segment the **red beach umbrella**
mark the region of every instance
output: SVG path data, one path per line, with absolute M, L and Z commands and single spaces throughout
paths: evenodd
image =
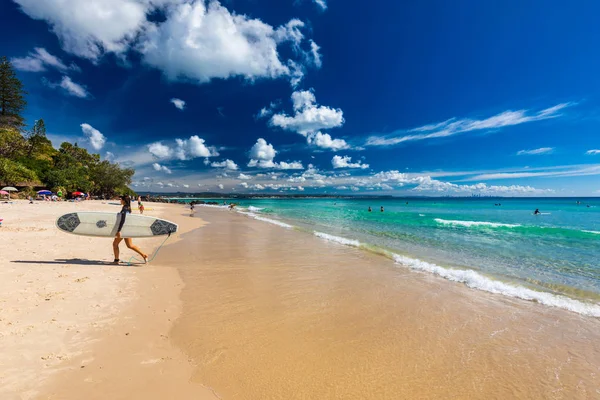
M 82 192 L 80 192 L 76 191 L 78 192 L 73 192 L 72 195 L 75 196 L 82 196 L 85 194 Z

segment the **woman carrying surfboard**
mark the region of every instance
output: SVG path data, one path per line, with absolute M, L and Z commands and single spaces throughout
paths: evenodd
M 113 242 L 114 260 L 113 264 L 119 264 L 119 245 L 122 240 L 125 240 L 125 243 L 128 248 L 136 252 L 143 257 L 145 264 L 148 260 L 148 255 L 142 252 L 137 246 L 133 245 L 131 238 L 121 238 L 121 230 L 125 222 L 126 216 L 131 213 L 131 200 L 129 196 L 121 196 L 121 201 L 122 209 L 119 214 L 119 219 L 117 233 Z

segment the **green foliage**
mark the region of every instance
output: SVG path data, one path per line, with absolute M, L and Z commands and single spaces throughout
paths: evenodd
M 21 81 L 17 77 L 15 72 L 6 56 L 0 57 L 0 127 L 10 127 L 20 129 L 25 125 L 24 120 L 21 114 L 26 106 L 26 102 L 24 98 L 24 92 Z
M 26 142 L 20 132 L 12 128 L 0 127 L 0 158 L 8 158 L 13 159 L 22 155 L 26 147 Z
M 53 147 L 51 142 L 46 136 L 45 120 L 40 119 L 35 122 L 32 129 L 23 136 L 21 132 L 24 122 L 20 115 L 26 104 L 24 99 L 22 86 L 5 56 L 0 59 L 0 183 L 14 185 L 26 183 L 39 184 L 56 192 L 60 190 L 65 197 L 76 190 L 106 197 L 127 194 L 136 195 L 128 186 L 135 172 L 133 169 L 121 168 L 119 164 L 100 160 L 99 154 L 90 154 L 86 149 L 67 142 L 62 143 L 58 151 Z
M 39 183 L 39 180 L 35 172 L 14 161 L 10 160 L 6 158 L 0 158 L 0 183 L 7 185 L 16 185 L 23 182 L 30 183 Z

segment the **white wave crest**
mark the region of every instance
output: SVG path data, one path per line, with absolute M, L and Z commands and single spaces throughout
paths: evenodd
M 600 235 L 600 231 L 594 231 L 586 230 L 581 231 L 584 232 L 594 234 Z
M 248 206 L 248 210 L 251 212 L 255 212 L 263 210 L 265 208 L 261 208 L 252 206 Z
M 238 213 L 249 216 L 250 217 L 257 220 L 270 223 L 288 229 L 293 228 L 293 226 L 283 222 L 276 220 L 263 217 L 260 216 L 251 212 L 246 212 L 238 211 Z
M 344 245 L 354 247 L 358 247 L 360 246 L 360 242 L 356 240 L 349 239 L 328 234 L 320 232 L 314 231 L 314 235 L 325 240 L 335 242 Z
M 438 218 L 435 218 L 434 221 L 441 224 L 446 225 L 451 225 L 469 227 L 475 226 L 496 227 L 507 227 L 512 228 L 519 227 L 522 225 L 516 224 L 507 224 L 490 222 L 480 221 L 470 221 L 450 220 L 446 220 Z
M 432 273 L 448 280 L 463 283 L 471 288 L 525 300 L 538 302 L 547 306 L 561 308 L 587 316 L 600 317 L 600 305 L 586 303 L 565 297 L 544 292 L 535 291 L 524 287 L 514 286 L 487 278 L 473 270 L 461 270 L 447 269 L 434 264 L 395 254 L 392 256 L 396 262 L 415 270 Z

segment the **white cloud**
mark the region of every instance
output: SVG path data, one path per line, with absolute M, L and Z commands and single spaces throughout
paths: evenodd
M 64 50 L 96 63 L 105 53 L 113 53 L 124 60 L 128 50 L 134 50 L 140 52 L 144 62 L 162 71 L 171 80 L 188 80 L 203 83 L 215 78 L 224 79 L 235 76 L 242 76 L 248 79 L 288 77 L 298 79 L 295 69 L 291 66 L 294 60 L 281 60 L 279 50 L 283 44 L 291 44 L 295 50 L 291 56 L 304 63 L 306 57 L 301 45 L 305 40 L 303 33 L 304 23 L 296 19 L 276 28 L 259 20 L 229 11 L 217 1 L 195 0 L 84 0 L 14 0 L 30 18 L 46 21 L 59 39 Z M 162 21 L 149 21 L 147 17 L 159 9 L 166 18 Z
M 47 66 L 52 67 L 62 72 L 66 72 L 69 70 L 79 71 L 79 67 L 74 64 L 68 66 L 61 60 L 57 57 L 51 54 L 43 48 L 34 48 L 34 51 L 29 52 L 28 56 L 21 58 L 13 58 L 10 60 L 12 65 L 19 70 L 31 72 L 39 72 L 46 71 Z
M 81 98 L 88 98 L 89 94 L 86 89 L 82 86 L 72 81 L 68 76 L 64 76 L 59 86 L 64 89 L 68 93 L 74 96 Z
M 305 136 L 309 134 L 320 130 L 332 128 L 341 127 L 344 123 L 343 113 L 341 109 L 336 109 L 316 104 L 316 99 L 313 91 L 297 91 L 292 94 L 292 98 L 294 110 L 294 116 L 289 116 L 283 113 L 273 115 L 270 121 L 270 125 L 284 129 L 293 131 Z
M 323 11 L 327 9 L 327 7 L 326 0 L 313 0 L 315 4 L 317 4 Z
M 560 117 L 560 111 L 575 104 L 572 103 L 562 103 L 552 107 L 533 113 L 528 110 L 511 111 L 509 110 L 488 118 L 480 120 L 472 119 L 464 119 L 460 120 L 452 119 L 440 123 L 428 125 L 404 131 L 398 131 L 390 135 L 382 136 L 372 136 L 367 139 L 366 145 L 371 146 L 390 146 L 409 141 L 415 141 L 453 136 L 459 134 L 473 131 L 497 129 L 504 127 L 518 125 L 524 123 Z M 426 132 L 424 133 L 414 133 L 416 132 Z
M 224 185 L 223 184 L 219 184 L 217 185 L 219 189 L 223 190 L 224 189 Z
M 297 47 L 304 38 L 300 29 L 304 27 L 304 23 L 298 20 L 292 20 L 278 29 L 248 16 L 234 14 L 215 0 L 206 5 L 205 1 L 196 1 L 192 3 L 183 2 L 168 9 L 166 21 L 158 24 L 149 23 L 142 34 L 139 47 L 145 62 L 163 71 L 168 78 L 173 80 L 186 79 L 202 83 L 218 78 L 224 79 L 235 76 L 241 76 L 253 81 L 258 78 L 274 78 L 291 75 L 291 69 L 279 59 L 278 46 L 284 43 L 291 43 Z
M 153 163 L 152 165 L 154 169 L 154 170 L 158 171 L 162 171 L 168 174 L 171 174 L 172 172 L 168 167 L 161 165 L 157 163 Z
M 243 182 L 239 183 L 239 185 L 245 188 L 249 188 L 247 187 L 249 186 L 247 182 Z
M 189 188 L 189 186 L 190 185 L 186 184 L 181 185 L 185 188 Z
M 275 162 L 273 161 L 277 153 L 272 144 L 267 143 L 263 138 L 259 138 L 251 149 L 249 154 L 250 160 L 247 167 L 255 167 L 267 169 L 303 169 L 303 165 L 300 161 L 286 162 Z
M 369 164 L 364 164 L 359 160 L 358 162 L 354 163 L 351 162 L 352 157 L 348 156 L 343 156 L 335 155 L 331 161 L 333 168 L 337 169 L 338 168 L 358 168 L 365 169 L 369 168 Z
M 182 160 L 186 160 L 201 157 L 214 157 L 220 155 L 214 147 L 206 147 L 204 139 L 200 138 L 196 135 L 192 135 L 189 139 L 185 140 L 180 139 L 176 139 L 176 146 L 175 152 L 176 158 Z
M 541 148 L 529 150 L 521 150 L 517 152 L 517 155 L 533 155 L 548 154 L 553 152 L 554 148 L 548 147 L 544 147 L 546 148 Z
M 90 95 L 86 88 L 79 84 L 72 81 L 70 77 L 64 75 L 60 83 L 49 82 L 44 78 L 41 79 L 48 87 L 53 88 L 60 88 L 64 90 L 68 94 L 77 97 L 82 98 L 86 98 Z
M 185 109 L 186 103 L 185 101 L 177 98 L 172 98 L 170 101 L 176 108 L 183 111 Z
M 163 144 L 159 141 L 148 145 L 148 149 L 151 154 L 155 157 L 159 158 L 160 159 L 165 159 L 171 157 L 172 153 L 172 151 L 170 147 Z
M 271 102 L 268 107 L 263 107 L 258 113 L 256 116 L 257 119 L 265 118 L 271 116 L 274 112 L 275 108 L 278 106 L 278 102 Z
M 334 151 L 351 148 L 346 141 L 342 139 L 333 139 L 330 135 L 326 133 L 317 132 L 308 134 L 307 139 L 308 144 L 313 144 L 318 147 L 326 149 L 330 149 Z
M 310 40 L 310 43 L 311 49 L 310 53 L 312 57 L 312 62 L 317 68 L 321 68 L 322 66 L 322 57 L 320 53 L 319 54 L 320 47 L 312 40 Z
M 229 159 L 227 159 L 221 162 L 213 162 L 212 161 L 211 166 L 217 168 L 224 168 L 227 170 L 237 170 L 238 168 L 237 164 L 233 161 Z
M 105 160 L 110 161 L 114 161 L 115 157 L 114 153 L 110 152 L 111 151 L 107 151 L 105 155 Z
M 104 51 L 109 52 L 121 53 L 126 50 L 138 31 L 146 21 L 146 13 L 150 10 L 151 2 L 146 0 L 44 0 L 14 0 L 28 16 L 34 19 L 45 20 L 59 38 L 64 49 L 72 54 L 95 61 L 101 56 Z
M 600 150 L 594 149 L 593 150 L 589 150 L 585 153 L 588 155 L 596 155 L 600 154 Z
M 84 123 L 80 125 L 83 132 L 86 136 L 94 150 L 98 150 L 102 149 L 106 141 L 106 137 L 99 131 L 86 123 Z
M 164 144 L 160 141 L 148 145 L 149 152 L 155 157 L 161 159 L 168 159 L 175 158 L 183 161 L 201 157 L 205 158 L 218 156 L 219 154 L 215 148 L 206 146 L 204 139 L 200 138 L 195 134 L 188 139 L 175 139 L 175 147 L 172 148 Z M 204 163 L 208 165 L 209 161 Z
M 238 179 L 247 180 L 251 180 L 252 178 L 251 176 L 241 173 L 240 173 L 238 177 Z
M 276 157 L 277 152 L 272 145 L 267 143 L 265 139 L 259 138 L 256 142 L 251 149 L 249 154 L 250 158 L 260 161 L 271 161 Z

